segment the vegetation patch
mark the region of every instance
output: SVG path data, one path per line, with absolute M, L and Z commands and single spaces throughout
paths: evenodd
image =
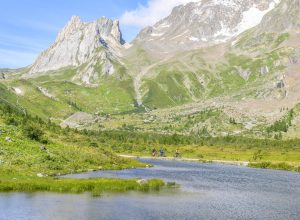
M 293 171 L 300 172 L 300 166 L 298 165 L 293 164 L 284 162 L 279 163 L 269 162 L 261 162 L 257 163 L 251 163 L 247 166 L 255 168 L 269 169 L 284 170 L 289 171 Z
M 87 138 L 86 134 L 61 128 L 55 124 L 50 122 L 46 123 L 40 118 L 31 116 L 27 113 L 19 110 L 16 106 L 0 102 L 0 192 L 32 192 L 41 191 L 67 193 L 77 193 L 90 192 L 94 195 L 101 195 L 102 192 L 120 192 L 132 190 L 141 191 L 159 190 L 164 185 L 163 181 L 155 179 L 144 181 L 142 185 L 135 179 L 126 180 L 120 179 L 107 179 L 103 178 L 93 179 L 67 179 L 55 177 L 58 175 L 96 170 L 113 169 L 120 169 L 140 167 L 145 167 L 145 165 L 137 161 L 118 157 L 113 152 L 103 149 L 99 143 Z
M 104 192 L 115 192 L 136 191 L 140 191 L 147 192 L 153 190 L 160 190 L 164 186 L 164 182 L 160 180 L 156 179 L 152 179 L 148 180 L 143 184 L 139 184 L 136 179 L 108 179 L 104 178 L 86 179 L 66 179 L 62 178 L 42 177 L 35 177 L 15 175 L 14 174 L 4 175 L 2 174 L 6 171 L 0 170 L 1 174 L 0 181 L 0 192 L 45 192 L 68 193 L 78 193 L 91 192 L 93 196 L 100 196 Z

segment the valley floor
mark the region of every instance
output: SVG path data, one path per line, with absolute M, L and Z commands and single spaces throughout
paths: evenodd
M 179 161 L 196 162 L 205 162 L 216 163 L 232 165 L 247 166 L 251 163 L 248 161 L 238 161 L 220 160 L 212 160 L 208 161 L 202 160 L 196 158 L 192 158 L 178 157 L 179 158 L 173 157 L 158 157 L 144 156 L 126 155 L 121 154 L 118 156 L 126 158 L 139 159 L 148 159 L 165 160 L 175 160 Z

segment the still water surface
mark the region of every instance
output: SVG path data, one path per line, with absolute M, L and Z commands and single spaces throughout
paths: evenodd
M 293 172 L 255 169 L 225 165 L 174 161 L 142 160 L 143 162 L 155 165 L 152 169 L 138 169 L 118 171 L 103 171 L 72 175 L 66 176 L 74 178 L 107 177 L 120 178 L 159 178 L 180 184 L 181 188 L 177 190 L 169 190 L 153 193 L 139 193 L 111 194 L 95 198 L 89 194 L 75 195 L 68 195 L 45 193 L 35 193 L 31 194 L 17 193 L 0 194 L 0 219 L 46 219 L 128 219 L 206 219 L 265 219 L 300 220 L 300 174 Z

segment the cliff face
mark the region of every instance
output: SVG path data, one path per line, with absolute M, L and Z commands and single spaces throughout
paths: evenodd
M 75 16 L 72 18 L 58 35 L 53 45 L 42 53 L 40 55 L 31 67 L 26 76 L 33 76 L 38 75 L 41 73 L 66 67 L 78 67 L 85 64 L 85 67 L 80 70 L 75 78 L 80 79 L 87 84 L 94 80 L 91 78 L 97 78 L 94 74 L 94 69 L 95 65 L 101 66 L 102 74 L 113 74 L 114 72 L 113 62 L 118 60 L 119 52 L 123 46 L 124 42 L 119 27 L 119 22 L 108 19 L 103 17 L 94 22 L 88 23 L 82 22 L 79 17 Z

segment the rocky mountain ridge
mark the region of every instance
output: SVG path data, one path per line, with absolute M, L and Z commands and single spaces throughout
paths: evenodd
M 264 15 L 273 9 L 279 2 L 279 0 L 203 0 L 205 1 L 193 2 L 175 7 L 170 15 L 160 21 L 152 27 L 144 28 L 134 41 L 133 45 L 143 48 L 149 53 L 155 53 L 163 56 L 168 55 L 172 56 L 177 51 L 195 49 L 225 42 L 244 31 L 258 24 Z M 87 23 L 81 21 L 78 16 L 73 16 L 69 22 L 58 35 L 53 45 L 48 49 L 41 53 L 28 72 L 24 77 L 33 77 L 42 73 L 68 67 L 73 67 L 78 68 L 77 75 L 72 79 L 87 85 L 97 84 L 101 76 L 112 75 L 115 71 L 115 63 L 122 65 L 122 59 L 127 48 L 124 44 L 119 26 L 119 22 L 103 17 L 94 22 Z
M 71 19 L 58 35 L 53 45 L 48 49 L 41 53 L 28 72 L 25 76 L 30 77 L 38 75 L 41 73 L 56 70 L 67 67 L 80 67 L 74 80 L 78 79 L 84 83 L 89 85 L 99 77 L 99 75 L 110 75 L 114 73 L 114 62 L 118 62 L 121 48 L 122 50 L 124 42 L 119 26 L 119 20 L 114 21 L 103 17 L 94 22 L 88 23 L 82 22 L 78 16 L 73 16 Z M 95 66 L 100 66 L 100 70 L 95 71 Z
M 133 43 L 138 44 L 142 47 L 151 52 L 155 52 L 159 51 L 160 55 L 164 54 L 173 53 L 177 51 L 185 51 L 209 46 L 210 45 L 226 42 L 234 37 L 251 28 L 259 24 L 264 15 L 273 10 L 280 1 L 278 0 L 203 0 L 205 1 L 193 2 L 175 7 L 170 15 L 157 23 L 153 27 L 148 27 L 141 31 Z

